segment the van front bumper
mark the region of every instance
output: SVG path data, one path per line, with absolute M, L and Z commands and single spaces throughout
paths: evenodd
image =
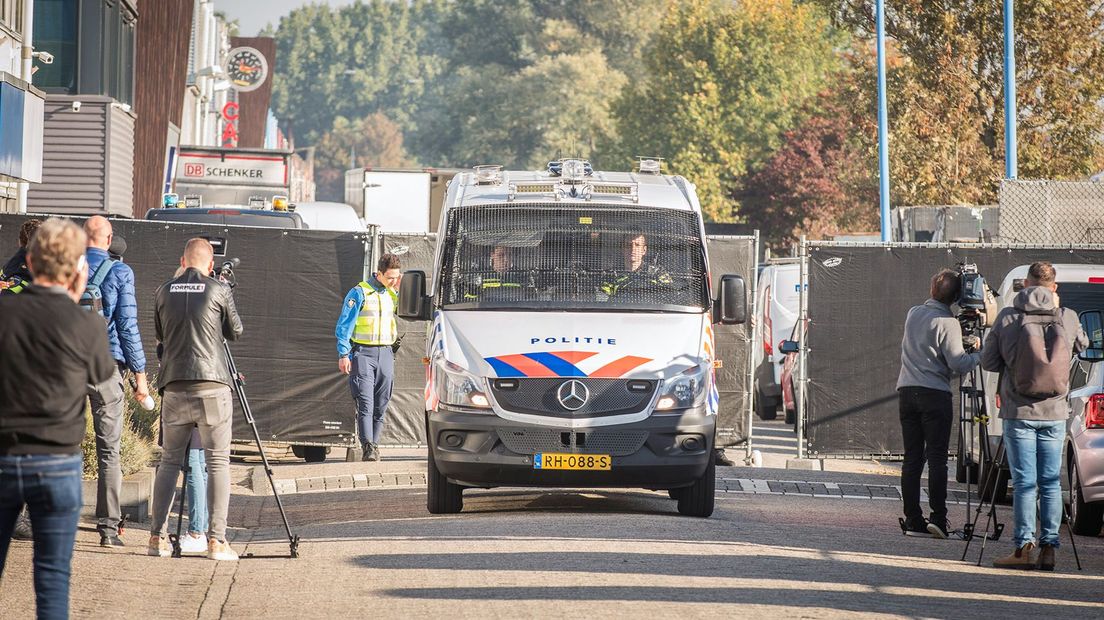
M 613 487 L 667 489 L 689 486 L 704 474 L 714 446 L 715 416 L 706 415 L 704 406 L 670 414 L 653 414 L 639 422 L 590 428 L 547 427 L 507 420 L 492 413 L 476 414 L 442 409 L 428 413 L 427 428 L 429 450 L 438 470 L 454 483 L 476 487 L 515 486 L 559 487 Z M 572 454 L 610 454 L 612 467 L 608 471 L 535 469 L 533 454 L 550 452 Z

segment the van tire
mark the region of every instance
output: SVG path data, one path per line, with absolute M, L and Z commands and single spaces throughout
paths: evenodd
M 787 409 L 785 411 L 785 425 L 794 425 L 796 422 L 796 411 Z
M 462 511 L 463 505 L 462 486 L 452 483 L 437 469 L 431 448 L 430 447 L 427 462 L 427 509 L 432 514 L 456 514 Z
M 768 399 L 760 393 L 756 393 L 755 398 L 755 410 L 757 415 L 762 421 L 771 421 L 777 418 L 777 406 L 774 401 Z
M 315 446 L 293 445 L 291 450 L 295 456 L 303 459 L 307 463 L 315 463 L 324 462 L 329 452 L 329 447 L 325 446 Z
M 715 451 L 710 451 L 709 460 L 705 471 L 702 476 L 689 487 L 682 488 L 678 498 L 678 512 L 683 515 L 704 518 L 711 516 L 714 510 L 715 502 Z

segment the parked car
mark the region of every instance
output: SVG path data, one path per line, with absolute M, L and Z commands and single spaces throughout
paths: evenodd
M 753 364 L 755 368 L 755 393 L 754 398 L 756 413 L 762 420 L 774 420 L 782 402 L 781 375 L 784 356 L 778 349 L 780 342 L 791 335 L 800 310 L 800 259 L 777 259 L 761 269 L 757 286 L 757 314 L 755 324 L 755 341 L 753 347 Z
M 780 343 L 780 350 L 784 355 L 780 380 L 782 403 L 786 424 L 792 424 L 796 433 L 797 427 L 797 403 L 796 380 L 798 369 L 799 345 L 798 341 L 797 322 L 794 326 L 788 339 Z
M 1063 497 L 1068 507 L 1073 531 L 1079 535 L 1098 536 L 1104 524 L 1104 364 L 1098 363 L 1104 359 L 1104 314 L 1100 309 L 1081 312 L 1081 323 L 1090 340 L 1090 347 L 1079 355 L 1072 370 L 1069 400 L 1072 413 L 1068 421 L 1063 458 Z

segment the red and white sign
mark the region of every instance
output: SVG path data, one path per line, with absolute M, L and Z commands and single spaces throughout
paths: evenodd
M 238 146 L 238 141 L 239 135 L 236 127 L 236 123 L 240 116 L 238 103 L 229 100 L 222 108 L 221 114 L 225 122 L 221 137 L 221 145 L 226 148 L 234 148 Z
M 178 178 L 194 183 L 225 185 L 245 185 L 275 187 L 286 186 L 288 178 L 287 157 L 280 155 L 265 155 L 249 153 L 223 153 L 208 151 L 193 151 L 183 147 L 179 153 L 177 166 Z

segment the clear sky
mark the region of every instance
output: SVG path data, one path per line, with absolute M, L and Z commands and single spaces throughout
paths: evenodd
M 300 6 L 310 4 L 328 4 L 335 7 L 343 5 L 352 4 L 353 0 L 215 0 L 214 5 L 216 10 L 224 12 L 231 19 L 239 20 L 241 36 L 255 36 L 268 22 L 278 26 L 280 17 L 286 15 L 293 9 Z

